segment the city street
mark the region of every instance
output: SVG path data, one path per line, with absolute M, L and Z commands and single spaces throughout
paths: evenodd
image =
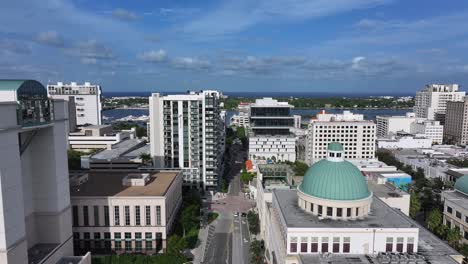
M 248 228 L 247 218 L 242 216 L 242 212 L 246 212 L 254 206 L 254 201 L 245 198 L 241 190 L 240 173 L 245 157 L 245 151 L 242 151 L 239 146 L 234 145 L 231 151 L 231 170 L 227 177 L 230 181 L 228 192 L 225 198 L 210 202 L 206 205 L 209 211 L 214 211 L 219 213 L 219 217 L 209 232 L 205 253 L 204 263 L 217 264 L 221 263 L 236 264 L 240 264 L 249 263 L 249 257 L 250 235 Z

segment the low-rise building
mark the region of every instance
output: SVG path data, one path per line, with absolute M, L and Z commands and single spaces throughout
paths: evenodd
M 468 243 L 468 176 L 465 175 L 457 179 L 453 190 L 447 191 L 442 192 L 442 199 L 444 203 L 443 223 L 450 228 L 458 228 L 462 237 L 462 242 L 466 244 Z
M 166 250 L 166 240 L 173 226 L 179 208 L 182 202 L 182 171 L 169 170 L 155 171 L 127 171 L 103 170 L 91 171 L 77 172 L 70 175 L 70 189 L 72 209 L 73 237 L 75 252 L 82 252 L 91 251 L 99 254 L 120 253 L 138 253 L 153 254 Z
M 411 124 L 418 120 L 424 120 L 426 119 L 416 117 L 415 113 L 408 112 L 403 116 L 377 116 L 376 119 L 377 137 L 387 137 L 397 133 L 399 131 L 403 131 L 409 133 L 411 132 Z
M 75 150 L 87 152 L 99 149 L 103 149 L 110 148 L 115 144 L 127 139 L 132 139 L 136 138 L 136 131 L 134 127 L 129 130 L 123 130 L 118 132 L 114 132 L 111 125 L 91 125 L 87 126 L 78 127 L 79 131 L 70 132 L 68 138 L 70 148 Z
M 377 146 L 380 150 L 381 148 L 388 149 L 414 149 L 431 148 L 433 141 L 432 139 L 422 136 L 418 136 L 410 134 L 399 134 L 398 136 L 394 136 L 390 138 L 377 138 Z
M 411 124 L 411 129 L 410 131 L 412 134 L 421 135 L 427 138 L 431 139 L 433 144 L 442 144 L 443 142 L 443 136 L 444 126 L 440 124 L 440 122 L 439 121 L 427 120 L 417 120 Z
M 248 113 L 239 112 L 241 113 L 234 115 L 230 118 L 230 126 L 241 127 L 247 128 L 250 127 L 250 118 Z

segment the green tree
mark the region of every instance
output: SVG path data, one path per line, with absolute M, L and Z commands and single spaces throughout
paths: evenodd
M 241 141 L 242 140 L 246 138 L 246 134 L 245 129 L 244 127 L 239 127 L 236 129 L 236 133 L 237 139 L 238 137 Z
M 150 162 L 151 160 L 151 155 L 147 153 L 141 153 L 140 156 L 140 158 L 144 164 L 146 164 Z
M 245 171 L 243 171 L 242 173 L 241 171 L 240 179 L 244 184 L 248 184 L 254 177 L 254 175 Z
M 259 241 L 255 239 L 255 240 L 252 241 L 250 247 L 250 263 L 253 264 L 262 264 L 264 263 L 263 258 L 263 250 L 261 245 L 261 241 Z
M 458 227 L 456 227 L 448 230 L 446 237 L 448 244 L 454 248 L 458 248 L 459 244 L 460 239 L 461 241 L 462 236 Z
M 182 210 L 180 221 L 182 225 L 183 231 L 183 237 L 185 237 L 186 233 L 186 231 L 198 226 L 199 224 L 199 219 L 200 207 L 196 204 L 192 204 Z
M 417 214 L 421 209 L 421 203 L 419 198 L 415 192 L 412 192 L 410 195 L 410 216 L 414 219 L 417 215 Z
M 442 215 L 439 209 L 435 208 L 431 210 L 426 220 L 426 224 L 428 229 L 434 233 L 436 233 L 436 231 L 438 228 L 442 223 Z
M 88 153 L 82 152 L 71 149 L 69 149 L 68 151 L 67 149 L 68 161 L 68 166 L 70 170 L 77 170 L 81 169 L 81 156 L 90 154 Z
M 181 252 L 185 249 L 187 245 L 185 240 L 179 236 L 177 235 L 173 235 L 171 236 L 170 236 L 167 242 L 167 252 L 172 255 L 179 256 L 181 256 Z
M 249 229 L 251 233 L 256 235 L 257 234 L 260 232 L 260 222 L 258 214 L 252 211 L 249 211 L 247 215 L 248 225 L 249 223 Z

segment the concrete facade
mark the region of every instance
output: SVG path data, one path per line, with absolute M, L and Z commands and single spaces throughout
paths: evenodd
M 447 109 L 445 118 L 444 133 L 444 138 L 446 142 L 452 144 L 467 145 L 468 141 L 468 126 L 467 128 L 468 120 L 468 97 L 464 97 L 464 101 L 460 102 L 447 102 Z
M 48 85 L 47 88 L 49 96 L 55 99 L 61 99 L 69 101 L 72 96 L 76 107 L 76 125 L 82 125 L 87 124 L 98 125 L 102 125 L 102 114 L 101 116 L 102 106 L 101 99 L 102 93 L 100 85 L 96 85 L 86 82 L 83 84 L 77 84 L 76 82 L 72 82 L 69 84 L 65 84 L 61 82 L 56 83 L 58 84 Z
M 377 116 L 376 119 L 377 137 L 387 137 L 395 134 L 400 131 L 403 131 L 407 133 L 411 133 L 411 124 L 418 120 L 425 120 L 416 117 L 415 113 L 406 113 L 406 116 Z
M 452 101 L 462 101 L 465 95 L 465 91 L 459 91 L 459 84 L 428 84 L 421 90 L 416 93 L 415 101 L 414 112 L 418 118 L 426 118 L 432 120 L 436 120 L 437 115 L 445 115 L 446 112 L 447 102 Z
M 79 127 L 79 131 L 75 132 L 69 133 L 68 139 L 69 143 L 71 149 L 88 152 L 92 150 L 101 149 L 111 148 L 115 144 L 127 139 L 132 139 L 136 138 L 136 131 L 134 127 L 130 130 L 125 130 L 117 132 L 114 132 L 111 125 L 101 125 L 99 126 L 93 125 L 91 126 L 85 126 Z

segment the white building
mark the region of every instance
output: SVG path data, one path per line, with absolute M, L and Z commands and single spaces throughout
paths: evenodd
M 431 148 L 433 140 L 424 136 L 419 136 L 409 134 L 402 136 L 394 136 L 390 138 L 377 138 L 377 148 L 392 149 L 410 149 Z
M 376 116 L 377 132 L 377 137 L 387 137 L 395 134 L 400 131 L 403 131 L 407 133 L 411 133 L 411 124 L 418 120 L 426 120 L 424 119 L 416 117 L 415 113 L 408 112 L 405 116 Z
M 456 180 L 454 190 L 451 190 L 442 192 L 442 199 L 444 203 L 443 223 L 450 228 L 458 228 L 462 237 L 462 241 L 464 244 L 468 244 L 468 176 L 462 176 Z
M 73 97 L 76 107 L 76 119 L 77 125 L 91 124 L 94 125 L 101 125 L 102 121 L 101 110 L 102 112 L 101 95 L 102 91 L 100 86 L 86 82 L 83 84 L 78 84 L 75 82 L 71 82 L 70 84 L 66 84 L 59 82 L 56 84 L 47 86 L 49 96 L 55 99 L 63 99 L 68 101 L 70 97 Z
M 300 115 L 293 115 L 294 119 L 294 128 L 299 129 L 301 129 L 302 116 Z
M 417 263 L 424 260 L 439 264 L 458 263 L 462 256 L 401 212 L 389 206 L 369 190 L 365 178 L 358 168 L 343 159 L 344 154 L 343 145 L 336 143 L 330 143 L 327 158 L 316 163 L 309 168 L 302 182 L 297 189 L 276 189 L 272 191 L 272 201 L 261 211 L 266 215 L 259 218 L 266 219 L 268 225 L 260 225 L 265 229 L 261 233 L 265 242 L 265 254 L 267 263 L 303 264 L 310 263 L 384 263 Z M 258 199 L 269 198 L 262 196 L 259 192 Z
M 136 171 L 132 172 L 126 171 L 105 170 L 91 171 L 73 174 L 70 179 L 71 187 L 72 220 L 73 226 L 73 237 L 76 252 L 90 252 L 98 254 L 115 252 L 120 253 L 129 253 L 138 252 L 148 254 L 152 254 L 160 252 L 166 248 L 166 240 L 175 220 L 178 210 L 182 203 L 182 173 L 178 171 Z
M 411 128 L 410 133 L 418 135 L 421 135 L 427 138 L 431 139 L 433 144 L 442 144 L 443 140 L 444 126 L 440 124 L 440 121 L 424 120 L 417 120 L 411 124 Z
M 136 138 L 136 131 L 134 127 L 129 130 L 123 130 L 118 132 L 114 132 L 111 125 L 91 125 L 89 126 L 83 126 L 79 127 L 79 131 L 75 132 L 70 132 L 68 138 L 70 148 L 80 151 L 85 151 L 85 152 L 98 149 L 110 149 L 114 145 L 124 140 Z
M 250 118 L 248 113 L 240 112 L 239 114 L 233 115 L 230 119 L 230 126 L 241 127 L 248 128 L 250 125 Z
M 426 118 L 432 120 L 439 120 L 439 116 L 444 116 L 446 111 L 447 101 L 462 101 L 465 95 L 465 91 L 459 91 L 459 84 L 428 84 L 421 90 L 416 93 L 414 111 L 417 117 L 422 118 Z
M 296 137 L 290 131 L 294 124 L 294 117 L 289 113 L 293 106 L 285 102 L 280 102 L 271 98 L 258 99 L 250 105 L 250 122 L 249 145 L 249 159 L 257 159 L 257 157 L 268 159 L 272 158 L 278 160 L 286 160 L 294 162 L 296 159 Z
M 357 115 L 353 114 L 348 111 L 344 111 L 343 114 L 328 114 L 323 111 L 318 114 L 316 119 L 312 119 L 308 127 L 306 151 L 306 161 L 310 164 L 326 157 L 327 153 L 326 149 L 328 144 L 335 141 L 342 143 L 344 147 L 346 159 L 373 159 L 375 156 L 375 137 L 376 131 L 375 124 L 371 121 L 367 121 L 363 119 L 363 115 Z
M 224 152 L 224 132 L 225 128 L 219 100 L 219 91 L 202 91 L 198 93 L 192 92 L 182 95 L 172 95 L 162 96 L 158 93 L 153 93 L 149 99 L 150 111 L 150 135 L 151 153 L 155 167 L 180 168 L 183 172 L 185 185 L 197 188 L 210 189 L 216 189 L 221 176 L 222 164 L 222 159 Z
M 68 119 L 68 107 L 66 102 L 62 100 L 48 100 L 47 91 L 39 82 L 30 80 L 1 80 L 0 85 L 0 238 L 0 263 L 9 264 L 29 263 L 53 264 L 72 259 L 64 257 L 73 255 L 73 249 L 69 187 L 67 160 L 67 143 L 66 134 Z M 85 258 L 76 257 L 72 263 L 90 263 L 89 254 Z

